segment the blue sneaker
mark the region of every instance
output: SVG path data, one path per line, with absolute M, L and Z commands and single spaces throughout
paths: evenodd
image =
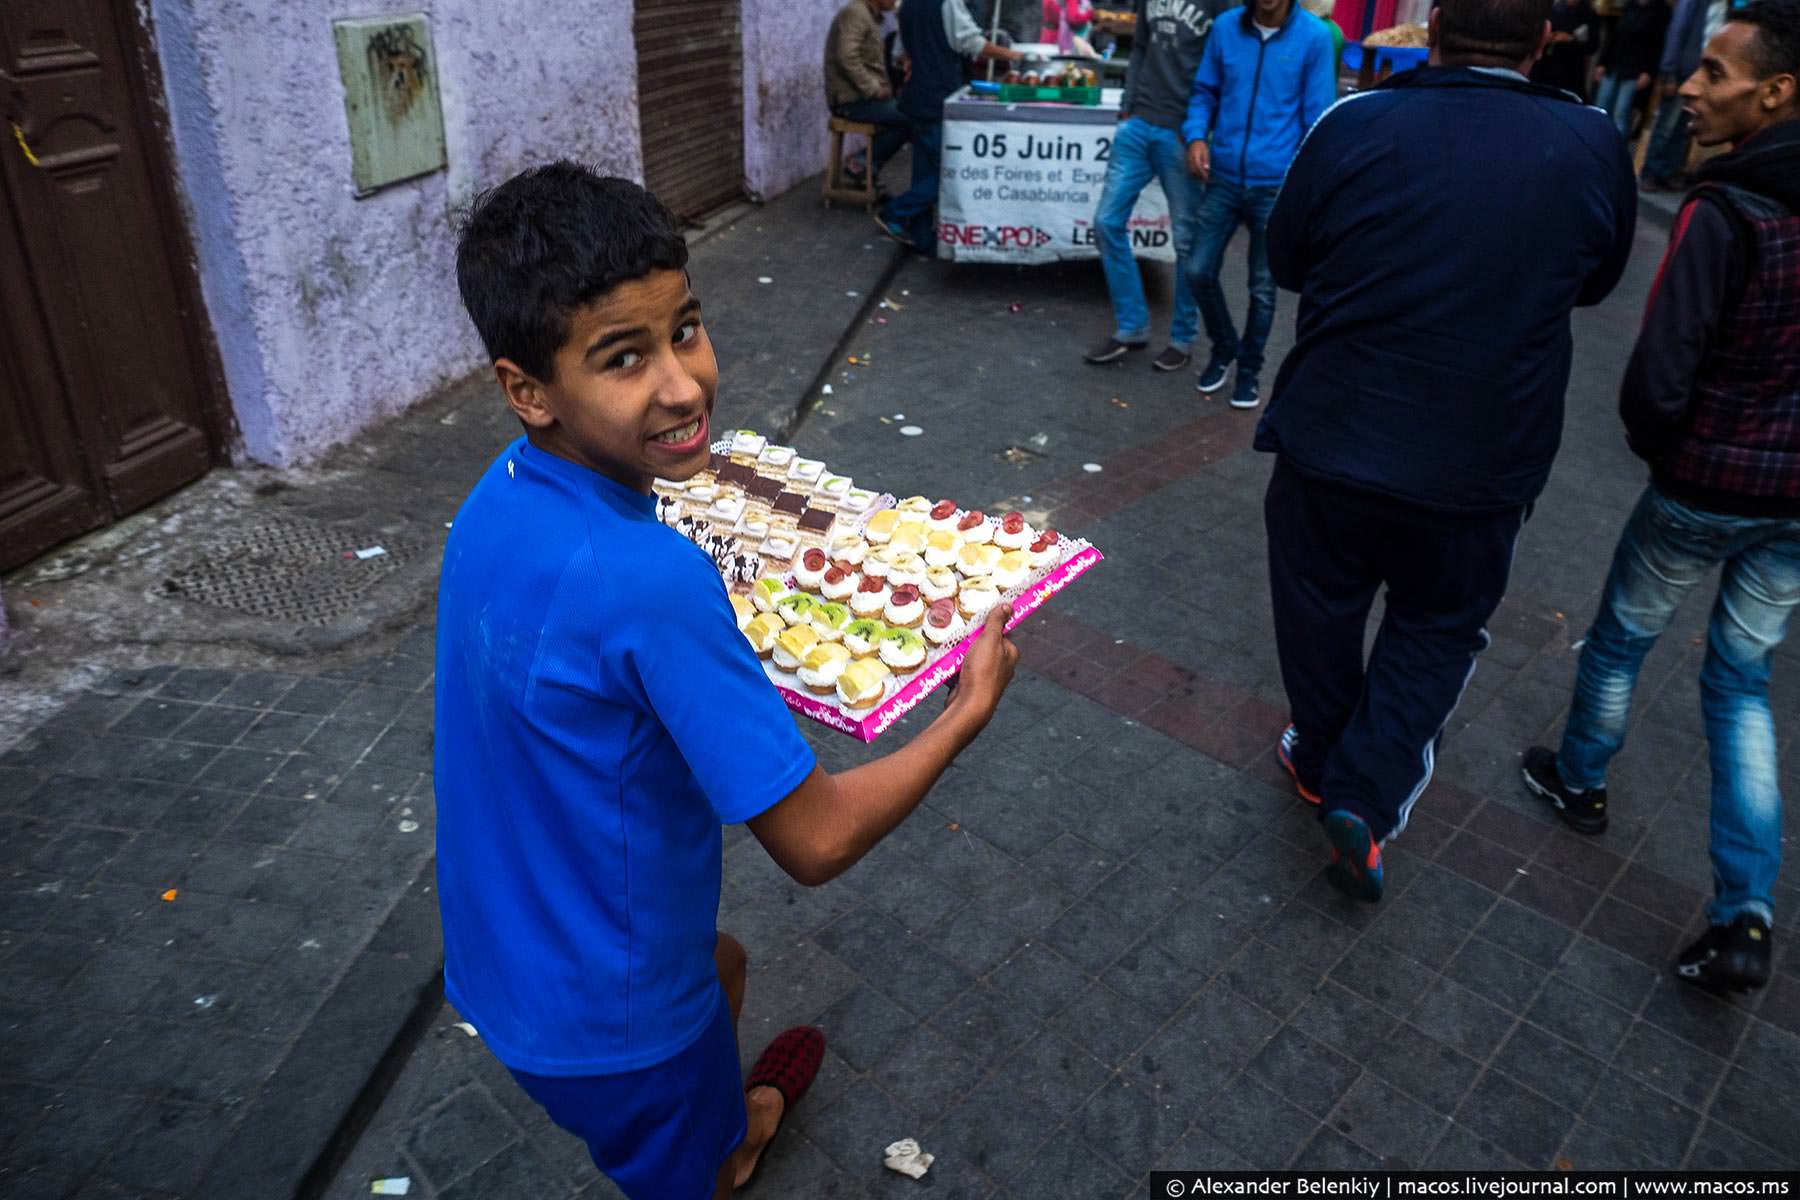
M 914 249 L 913 240 L 906 230 L 890 222 L 878 209 L 872 215 L 875 222 L 887 238 L 910 249 Z
M 1209 356 L 1209 360 L 1198 376 L 1196 387 L 1201 394 L 1210 394 L 1217 391 L 1224 385 L 1229 367 L 1233 361 L 1233 357 L 1221 357 L 1215 352 Z
M 1333 858 L 1327 869 L 1327 879 L 1337 889 L 1355 898 L 1371 903 L 1379 902 L 1383 892 L 1384 880 L 1380 849 L 1362 818 L 1343 810 L 1335 810 L 1326 814 L 1323 822 L 1327 838 L 1333 847 Z
M 1232 395 L 1229 401 L 1231 407 L 1239 409 L 1254 409 L 1259 403 L 1259 391 L 1257 375 L 1247 374 L 1239 369 Z

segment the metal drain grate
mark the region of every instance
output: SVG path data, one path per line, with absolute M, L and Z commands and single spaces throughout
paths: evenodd
M 414 543 L 296 516 L 265 517 L 243 528 L 232 530 L 208 548 L 204 555 L 164 580 L 163 592 L 192 601 L 272 619 L 322 626 L 351 613 L 370 589 L 411 561 L 418 551 Z M 351 551 L 380 544 L 385 554 L 358 560 Z

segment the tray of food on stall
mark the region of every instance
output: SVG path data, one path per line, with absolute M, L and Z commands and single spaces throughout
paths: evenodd
M 714 445 L 710 466 L 685 482 L 656 481 L 657 516 L 706 551 L 724 577 L 738 625 L 790 709 L 868 743 L 955 676 L 991 607 L 1008 600 L 1013 604 L 1012 627 L 1104 557 L 1091 543 L 1034 527 L 1018 512 L 992 516 L 951 501 L 873 492 L 789 447 L 742 429 Z
M 1038 71 L 1010 72 L 1001 79 L 1000 99 L 1004 102 L 1044 102 L 1096 106 L 1101 102 L 1101 88 L 1098 72 L 1090 68 L 1070 65 Z

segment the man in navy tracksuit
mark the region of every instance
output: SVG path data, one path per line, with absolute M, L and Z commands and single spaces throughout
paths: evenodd
M 1637 200 L 1629 154 L 1604 113 L 1524 77 L 1548 40 L 1550 0 L 1445 0 L 1430 16 L 1430 63 L 1338 104 L 1312 130 L 1289 173 L 1268 224 L 1269 258 L 1276 282 L 1301 294 L 1296 346 L 1283 363 L 1254 445 L 1278 456 L 1264 504 L 1277 643 L 1292 721 L 1279 750 L 1303 797 L 1317 804 L 1335 853 L 1329 877 L 1341 889 L 1372 902 L 1382 894 L 1381 842 L 1400 831 L 1431 774 L 1438 740 L 1488 638 L 1483 627 L 1504 593 L 1516 538 L 1557 452 L 1571 358 L 1570 309 L 1600 302 L 1618 282 L 1631 247 Z M 1375 593 L 1387 586 L 1381 629 L 1365 666 L 1362 639 Z
M 1198 380 L 1198 391 L 1209 394 L 1221 388 L 1234 360 L 1238 369 L 1231 405 L 1241 408 L 1255 408 L 1264 349 L 1276 309 L 1276 285 L 1269 273 L 1264 232 L 1279 186 L 1308 129 L 1325 113 L 1336 97 L 1335 54 L 1327 25 L 1289 0 L 1250 0 L 1240 10 L 1223 14 L 1215 23 L 1196 72 L 1182 133 L 1190 172 L 1208 186 L 1197 218 L 1193 251 L 1188 260 L 1189 280 L 1211 343 L 1210 357 Z M 1235 327 L 1218 277 L 1226 245 L 1241 223 L 1249 229 L 1248 261 L 1250 304 L 1242 336 Z

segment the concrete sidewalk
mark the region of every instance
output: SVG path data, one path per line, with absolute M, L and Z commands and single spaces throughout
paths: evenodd
M 1260 504 L 1269 461 L 1247 450 L 1253 419 L 1136 360 L 1095 370 L 1077 355 L 1110 324 L 1096 266 L 1017 270 L 898 260 L 862 214 L 822 213 L 804 187 L 696 246 L 693 272 L 723 364 L 720 422 L 776 429 L 804 392 L 816 400 L 795 441 L 865 483 L 1026 512 L 1098 543 L 1109 558 L 1021 632 L 1024 667 L 996 721 L 907 824 L 846 877 L 818 890 L 795 887 L 740 828 L 729 829 L 722 925 L 749 947 L 753 967 L 740 1040 L 747 1060 L 783 1026 L 816 1021 L 831 1040 L 824 1073 L 773 1149 L 759 1195 L 1129 1195 L 1152 1166 L 1796 1166 L 1790 1116 L 1800 1102 L 1800 960 L 1788 952 L 1795 887 L 1781 889 L 1777 983 L 1749 1002 L 1723 1003 L 1676 986 L 1666 969 L 1704 900 L 1707 775 L 1694 681 L 1703 608 L 1695 603 L 1652 656 L 1607 835 L 1583 840 L 1547 820 L 1517 786 L 1517 751 L 1555 728 L 1612 543 L 1643 477 L 1616 428 L 1612 395 L 1664 235 L 1647 226 L 1620 294 L 1579 318 L 1564 456 L 1520 547 L 1514 583 L 1427 794 L 1390 857 L 1394 893 L 1374 910 L 1347 906 L 1319 879 L 1324 847 L 1272 758 L 1284 714 L 1269 625 Z M 1 760 L 0 1191 L 9 1196 L 368 1196 L 371 1177 L 409 1175 L 413 1195 L 471 1200 L 615 1194 L 431 993 L 438 958 L 430 877 L 429 596 L 444 520 L 512 429 L 478 377 L 311 472 L 220 472 L 143 518 L 4 581 L 22 633 L 0 685 L 18 742 Z M 402 559 L 323 626 L 230 614 L 161 592 L 230 531 L 279 515 L 323 524 L 352 548 L 380 540 Z M 413 1014 L 428 1028 L 365 1130 L 356 1102 Z M 1787 646 L 1774 681 L 1790 803 L 1796 789 L 1797 645 Z M 922 1185 L 883 1170 L 880 1148 L 909 1135 L 940 1157 Z M 808 728 L 830 768 L 875 752 Z M 1240 241 L 1227 266 L 1234 311 L 1244 304 Z M 1270 361 L 1286 352 L 1294 298 L 1285 296 Z
M 1273 758 L 1285 712 L 1270 632 L 1260 501 L 1270 462 L 1247 449 L 1255 417 L 1195 396 L 1189 375 L 1154 376 L 1142 354 L 1120 368 L 1085 368 L 1077 352 L 1108 330 L 1103 282 L 1093 266 L 1018 270 L 907 261 L 870 317 L 855 329 L 795 442 L 868 484 L 1029 514 L 1098 543 L 1109 558 L 1022 631 L 1023 669 L 997 719 L 909 822 L 846 877 L 818 890 L 795 887 L 741 829 L 729 831 L 722 926 L 748 945 L 753 967 L 740 1041 L 745 1061 L 787 1024 L 818 1022 L 831 1043 L 823 1075 L 775 1144 L 758 1195 L 1138 1196 L 1151 1167 L 1795 1167 L 1790 1115 L 1800 1095 L 1800 961 L 1789 952 L 1796 888 L 1781 888 L 1778 981 L 1751 1001 L 1725 1003 L 1677 985 L 1669 958 L 1701 926 L 1708 780 L 1695 684 L 1704 606 L 1696 600 L 1650 659 L 1632 743 L 1616 765 L 1613 827 L 1591 840 L 1556 825 L 1517 783 L 1518 752 L 1559 727 L 1581 638 L 1619 528 L 1644 479 L 1616 427 L 1613 394 L 1665 233 L 1649 224 L 1619 294 L 1579 318 L 1564 456 L 1520 546 L 1514 584 L 1426 795 L 1389 857 L 1393 892 L 1376 909 L 1349 905 L 1320 879 L 1323 842 Z M 330 1193 L 348 1200 L 380 1175 L 409 1175 L 416 1196 L 467 1198 L 615 1194 L 446 1009 Z M 1795 793 L 1800 645 L 1786 646 L 1774 682 L 1790 804 Z M 881 1148 L 910 1135 L 940 1158 L 922 1185 L 883 1170 Z M 824 732 L 813 738 L 829 767 L 860 762 L 873 752 Z M 1288 347 L 1294 297 L 1284 296 L 1271 361 Z M 1227 262 L 1234 311 L 1244 304 L 1240 242 Z

